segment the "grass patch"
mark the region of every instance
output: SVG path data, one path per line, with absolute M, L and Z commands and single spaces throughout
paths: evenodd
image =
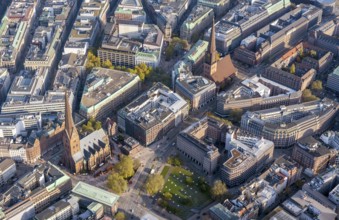
M 165 178 L 170 168 L 170 166 L 165 166 L 162 171 L 161 174 L 164 178 Z
M 172 167 L 170 174 L 168 178 L 165 183 L 162 193 L 168 192 L 173 195 L 172 199 L 168 202 L 168 206 L 176 209 L 175 214 L 183 219 L 186 219 L 193 214 L 190 209 L 200 209 L 208 204 L 212 201 L 207 192 L 202 192 L 199 187 L 198 181 L 198 177 L 191 172 L 180 167 Z M 186 183 L 186 178 L 190 176 L 193 180 L 193 183 L 191 184 Z M 166 172 L 168 173 L 169 167 Z M 161 172 L 163 173 L 165 169 Z

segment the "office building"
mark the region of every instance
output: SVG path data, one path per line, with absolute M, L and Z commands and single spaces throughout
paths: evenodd
M 66 220 L 71 218 L 72 216 L 72 207 L 69 203 L 62 200 L 60 200 L 51 206 L 41 212 L 35 216 L 34 220 L 52 220 L 56 219 L 61 220 Z
M 25 113 L 32 114 L 50 112 L 64 112 L 65 106 L 64 98 L 64 94 L 56 93 L 51 91 L 47 91 L 44 95 L 30 96 L 24 95 L 7 97 L 7 101 L 3 103 L 1 110 L 1 114 L 14 114 L 16 113 L 25 114 Z
M 291 185 L 301 178 L 301 174 L 303 167 L 289 156 L 285 155 L 281 155 L 283 156 L 278 157 L 274 162 L 266 173 L 268 174 L 265 179 L 268 181 L 268 177 L 272 180 L 268 182 L 274 182 L 274 179 L 280 180 L 279 176 L 281 176 L 286 179 L 286 187 Z M 271 175 L 272 173 L 277 174 L 278 178 L 274 178 L 277 176 L 275 175 Z M 279 194 L 282 190 L 281 191 L 277 190 Z
M 262 75 L 264 77 L 278 83 L 291 88 L 297 91 L 300 90 L 302 91 L 308 87 L 312 82 L 314 80 L 317 73 L 322 73 L 330 67 L 332 61 L 333 55 L 332 53 L 306 43 L 300 43 L 286 53 L 279 59 L 270 66 L 266 68 Z
M 6 219 L 32 219 L 38 213 L 42 211 L 54 203 L 63 196 L 69 193 L 72 188 L 72 183 L 70 178 L 58 168 L 54 165 L 50 163 L 46 163 L 35 166 L 37 167 L 33 171 L 28 173 L 17 181 L 11 188 L 2 195 L 1 204 L 4 209 L 0 211 L 0 216 L 4 215 Z
M 16 166 L 15 162 L 11 159 L 5 159 L 0 162 L 0 185 L 3 185 L 7 183 L 7 181 L 11 179 L 16 173 Z
M 206 175 L 212 175 L 216 170 L 219 164 L 220 154 L 217 147 L 214 145 L 218 142 L 223 142 L 222 137 L 224 137 L 226 132 L 226 125 L 214 119 L 208 117 L 204 117 L 204 118 L 197 122 L 191 125 L 182 131 L 177 137 L 177 148 L 181 154 L 189 159 L 196 164 L 198 168 L 202 170 Z
M 68 54 L 73 53 L 79 55 L 86 55 L 88 48 L 89 47 L 88 42 L 75 42 L 67 41 L 64 46 L 63 50 L 63 54 Z
M 24 162 L 30 164 L 32 164 L 36 163 L 41 156 L 41 152 L 39 140 L 32 133 L 32 136 L 26 137 L 19 136 L 14 139 L 10 138 L 2 138 L 0 142 L 0 158 L 10 158 L 17 162 Z
M 181 26 L 180 31 L 180 38 L 186 40 L 191 41 L 193 36 L 193 40 L 198 39 L 199 39 L 200 34 L 209 26 L 210 26 L 214 17 L 213 9 L 210 8 L 202 5 L 197 5 L 195 6 L 194 6 L 191 12 Z
M 202 76 L 196 76 L 190 75 L 185 77 L 181 77 L 177 79 L 175 87 L 176 89 L 175 91 L 180 95 L 185 98 L 185 99 L 190 101 L 190 105 L 192 110 L 197 110 L 211 102 L 211 101 L 215 99 L 216 93 L 216 87 L 215 83 Z
M 163 43 L 163 33 L 155 26 L 151 25 L 136 34 L 137 36 L 143 43 L 125 37 L 112 35 L 105 35 L 101 46 L 98 51 L 98 56 L 103 63 L 108 60 L 115 66 L 134 68 L 134 66 L 139 64 L 144 63 L 149 66 L 155 67 L 159 64 L 161 56 L 161 50 Z
M 77 100 L 78 90 L 79 89 L 81 73 L 75 68 L 71 68 L 65 69 L 61 68 L 57 70 L 54 80 L 53 85 L 53 91 L 55 92 L 64 93 L 64 91 L 68 91 L 70 104 L 71 104 L 72 108 L 75 109 L 75 105 Z
M 241 41 L 253 33 L 271 22 L 275 20 L 290 10 L 290 6 L 291 4 L 289 0 L 276 0 L 272 1 L 270 0 L 264 1 L 241 1 L 234 7 L 228 11 L 226 15 L 222 17 L 220 21 L 216 23 L 215 27 L 216 31 L 216 45 L 219 52 L 223 53 L 227 53 L 233 50 L 238 47 Z M 207 31 L 205 35 L 205 39 L 209 38 L 211 34 L 211 31 Z
M 147 146 L 155 141 L 160 139 L 171 129 L 178 126 L 188 114 L 189 106 L 187 102 L 180 96 L 161 83 L 156 83 L 154 86 L 140 96 L 118 112 L 118 127 L 127 134 L 138 140 L 142 144 Z
M 218 19 L 221 15 L 222 16 L 227 13 L 229 8 L 231 7 L 231 1 L 227 0 L 198 0 L 198 4 L 201 5 L 208 7 L 212 9 L 213 9 L 215 15 Z
M 300 164 L 306 169 L 307 168 L 311 170 L 313 174 L 319 173 L 325 170 L 329 166 L 335 164 L 336 151 L 330 149 L 323 145 L 318 141 L 311 136 L 298 140 L 293 149 L 292 158 Z
M 104 209 L 104 214 L 108 215 L 109 216 L 114 216 L 117 210 L 118 204 L 119 196 L 110 192 L 107 191 L 88 184 L 83 182 L 79 181 L 72 191 L 73 194 L 80 198 L 80 203 L 81 201 L 88 202 L 95 202 L 100 204 L 103 205 Z
M 268 140 L 254 136 L 246 132 L 239 130 L 234 131 L 232 130 L 226 135 L 226 142 L 225 147 L 228 153 L 228 158 L 221 168 L 221 179 L 229 186 L 235 186 L 239 185 L 244 182 L 250 177 L 254 174 L 262 170 L 264 166 L 273 160 L 274 143 Z
M 252 112 L 250 111 L 246 112 L 242 117 L 241 122 L 241 128 L 250 132 L 258 136 L 262 136 L 266 139 L 273 141 L 276 147 L 280 147 L 284 148 L 292 145 L 301 138 L 324 132 L 331 124 L 338 111 L 338 103 L 328 99 L 322 99 L 324 100 L 315 101 L 294 105 L 285 106 Z
M 210 208 L 210 214 L 212 217 L 212 219 L 222 220 L 241 219 L 258 219 L 259 214 L 264 212 L 272 206 L 278 197 L 278 193 L 264 180 L 255 179 L 247 184 L 240 190 L 241 194 L 233 199 L 227 199 L 219 205 L 215 205 L 220 208 L 219 209 L 220 212 L 216 213 L 214 208 Z M 227 218 L 219 218 L 222 216 Z
M 328 88 L 335 92 L 339 93 L 339 67 L 337 67 L 332 73 L 328 75 L 327 80 L 327 86 L 326 84 L 327 88 Z
M 10 75 L 7 69 L 5 68 L 0 68 L 0 104 L 4 101 L 6 100 L 8 90 L 9 90 L 11 83 Z
M 325 50 L 332 52 L 335 56 L 339 56 L 339 38 L 338 40 L 339 33 L 338 29 L 339 25 L 339 19 L 337 18 L 332 19 L 334 20 L 330 20 L 319 25 L 315 28 L 309 32 L 309 34 L 308 41 L 316 46 L 324 49 Z
M 236 87 L 226 92 L 222 92 L 217 95 L 217 106 L 216 111 L 218 115 L 227 116 L 232 109 L 259 110 L 275 107 L 283 105 L 289 105 L 296 104 L 300 103 L 302 95 L 302 91 L 296 91 L 278 83 L 270 80 L 261 76 L 254 76 L 243 81 Z
M 0 34 L 1 38 L 0 45 L 0 67 L 8 68 L 11 73 L 15 72 L 20 62 L 24 59 L 23 54 L 24 56 L 23 49 L 26 47 L 29 35 L 33 28 L 33 24 L 36 20 L 36 13 L 42 6 L 42 1 L 35 1 L 13 0 L 4 17 L 2 20 L 0 27 Z
M 339 132 L 335 131 L 333 131 L 327 130 L 329 131 L 325 131 L 320 137 L 320 141 L 321 140 L 328 146 L 329 146 L 334 149 L 339 150 Z
M 190 0 L 169 1 L 165 2 L 158 2 L 151 0 L 147 0 L 145 1 L 144 2 L 144 7 L 146 12 L 150 15 L 152 20 L 154 20 L 156 24 L 161 30 L 164 34 L 164 39 L 169 39 L 182 18 L 184 14 L 187 10 L 190 6 L 191 8 L 192 1 Z
M 199 40 L 192 46 L 190 50 L 186 53 L 182 59 L 175 64 L 172 70 L 172 84 L 174 89 L 175 87 L 177 78 L 194 74 L 195 75 L 202 75 L 203 73 L 203 65 L 205 61 L 205 55 L 208 48 L 208 43 L 207 41 Z
M 302 190 L 299 190 L 298 192 L 294 194 L 291 198 L 283 202 L 281 206 L 289 213 L 295 218 L 300 219 L 311 219 L 315 218 L 319 219 L 328 220 L 332 219 L 332 220 L 336 219 L 337 214 L 336 214 L 335 210 L 332 209 L 325 204 L 317 201 L 317 200 L 310 196 L 310 194 Z
M 246 64 L 252 65 L 256 65 L 270 58 L 272 58 L 283 51 L 295 45 L 307 36 L 307 31 L 321 22 L 322 10 L 314 6 L 301 4 L 293 10 L 281 16 L 279 19 L 260 29 L 257 32 L 242 40 L 239 47 L 236 48 L 234 54 L 235 58 Z
M 80 106 L 80 114 L 89 119 L 90 117 L 99 118 L 105 118 L 112 114 L 112 112 L 117 111 L 121 105 L 126 103 L 136 97 L 140 91 L 140 86 L 141 81 L 137 75 L 122 71 L 99 68 L 94 68 L 91 72 L 87 77 L 81 101 Z
M 335 10 L 336 1 L 334 0 L 312 0 L 311 3 L 312 3 L 323 10 L 323 12 L 324 16 L 328 16 L 332 14 Z
M 56 55 L 59 51 L 61 43 L 60 41 L 62 32 L 62 28 L 58 26 L 47 27 L 43 26 L 38 26 L 35 30 L 31 44 L 27 54 L 25 58 L 24 67 L 30 70 L 35 70 L 42 67 L 49 68 L 50 71 L 53 71 L 56 67 L 57 63 L 56 62 Z

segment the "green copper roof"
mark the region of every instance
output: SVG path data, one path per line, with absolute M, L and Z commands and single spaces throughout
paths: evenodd
M 207 41 L 199 40 L 198 42 L 194 44 L 194 45 L 186 55 L 186 58 L 191 61 L 196 62 L 199 57 L 201 57 L 202 54 L 206 52 L 208 47 L 208 43 Z
M 63 174 L 63 176 L 54 181 L 55 182 L 51 184 L 46 187 L 46 190 L 49 192 L 53 191 L 56 188 L 62 184 L 63 184 L 71 178 L 56 166 L 53 164 L 49 162 L 49 165 L 52 166 L 61 173 Z
M 335 75 L 339 76 L 339 67 L 337 67 L 333 72 L 332 74 Z
M 130 14 L 132 14 L 132 11 L 130 10 L 119 7 L 118 7 L 115 13 Z
M 118 201 L 119 197 L 118 195 L 111 193 L 107 191 L 88 184 L 80 181 L 73 189 L 72 192 L 76 194 L 87 198 L 91 200 L 111 207 Z

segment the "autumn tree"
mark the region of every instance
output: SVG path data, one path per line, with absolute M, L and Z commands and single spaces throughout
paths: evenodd
M 103 62 L 102 65 L 103 68 L 112 69 L 114 69 L 114 67 L 110 60 L 107 60 Z
M 312 93 L 310 89 L 305 89 L 302 93 L 302 102 L 306 102 L 318 100 L 318 99 L 319 98 L 314 95 Z
M 292 64 L 290 68 L 290 72 L 291 74 L 295 74 L 296 70 L 295 68 L 295 64 Z
M 124 213 L 120 211 L 118 212 L 117 213 L 114 218 L 116 220 L 125 220 L 126 218 Z
M 216 200 L 218 201 L 222 201 L 228 197 L 228 191 L 226 185 L 220 180 L 216 180 L 218 181 L 215 181 L 211 189 L 211 197 Z
M 93 52 L 89 51 L 87 55 L 86 69 L 90 69 L 89 70 L 95 67 L 99 67 L 101 66 L 100 59 L 100 58 L 94 55 Z
M 312 81 L 311 88 L 313 90 L 314 90 L 318 91 L 323 89 L 322 82 L 323 81 L 317 80 L 313 82 Z

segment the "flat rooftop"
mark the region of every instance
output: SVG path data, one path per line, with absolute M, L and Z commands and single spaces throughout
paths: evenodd
M 111 207 L 115 205 L 120 197 L 120 196 L 117 195 L 89 184 L 79 181 L 77 185 L 74 187 L 72 191 L 73 193 L 89 199 L 90 200 L 97 202 L 101 204 L 106 205 Z
M 101 102 L 112 95 L 116 93 L 138 77 L 137 75 L 126 72 L 115 70 L 100 68 L 94 68 L 91 72 L 87 77 L 85 84 L 83 95 L 80 103 L 88 108 L 97 104 Z
M 189 76 L 189 77 L 181 79 L 178 79 L 178 83 L 188 91 L 192 94 L 196 94 L 210 87 L 215 87 L 215 83 L 212 81 L 204 77 L 200 76 Z

